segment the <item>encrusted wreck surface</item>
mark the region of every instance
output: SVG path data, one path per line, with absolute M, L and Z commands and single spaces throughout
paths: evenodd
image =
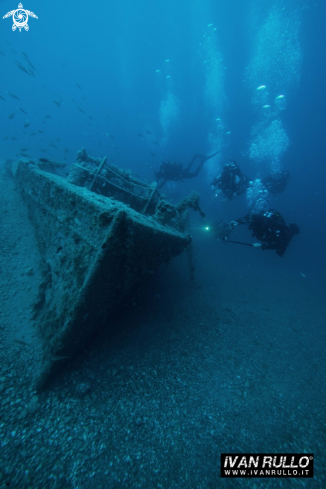
M 116 200 L 96 194 L 85 188 L 76 186 L 58 176 L 44 172 L 30 162 L 20 161 L 15 176 L 29 210 L 29 216 L 35 228 L 40 250 L 46 269 L 43 282 L 40 284 L 38 300 L 35 304 L 35 315 L 44 346 L 43 362 L 41 371 L 37 380 L 37 388 L 41 389 L 53 375 L 80 350 L 99 327 L 108 320 L 109 313 L 137 281 L 156 267 L 179 254 L 187 247 L 191 240 L 190 236 L 157 222 L 151 217 L 145 216 Z

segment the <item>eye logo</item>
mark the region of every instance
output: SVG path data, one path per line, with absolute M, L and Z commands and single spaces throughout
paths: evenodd
M 38 18 L 33 12 L 23 9 L 23 5 L 19 2 L 18 9 L 8 12 L 5 16 L 4 14 L 3 19 L 7 18 L 11 16 L 13 17 L 13 21 L 12 30 L 14 31 L 18 28 L 20 32 L 23 27 L 27 32 L 29 30 L 28 21 L 28 16 L 38 19 Z

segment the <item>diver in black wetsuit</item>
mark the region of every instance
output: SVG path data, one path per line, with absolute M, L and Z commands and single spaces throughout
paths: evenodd
M 220 152 L 217 152 L 209 156 L 207 156 L 200 154 L 196 154 L 188 164 L 186 168 L 180 163 L 168 161 L 162 162 L 158 171 L 155 171 L 155 177 L 158 184 L 158 188 L 162 188 L 167 181 L 182 181 L 185 179 L 193 178 L 198 176 L 203 166 L 206 161 L 214 156 Z M 195 171 L 191 171 L 191 168 L 194 163 L 196 159 L 200 159 L 200 163 Z
M 243 224 L 248 224 L 248 228 L 252 231 L 252 236 L 263 242 L 250 245 L 256 248 L 269 249 L 276 249 L 276 253 L 281 257 L 283 256 L 293 236 L 300 233 L 299 227 L 294 222 L 287 226 L 284 219 L 279 212 L 273 209 L 269 209 L 268 211 L 259 213 L 253 213 L 230 223 L 232 227 Z M 227 237 L 224 241 L 229 241 Z M 238 243 L 242 245 L 246 243 Z
M 290 175 L 289 171 L 277 171 L 272 173 L 262 180 L 263 185 L 267 189 L 269 193 L 271 193 L 275 195 L 279 195 L 286 187 L 290 180 Z
M 238 165 L 235 161 L 231 160 L 223 168 L 221 173 L 217 175 L 211 184 L 211 188 L 215 189 L 216 193 L 223 192 L 229 200 L 246 192 L 250 184 L 251 179 L 242 173 Z M 271 194 L 278 195 L 285 189 L 290 180 L 290 172 L 280 170 L 272 173 L 263 179 L 261 181 L 266 190 Z
M 214 189 L 218 194 L 221 190 L 229 200 L 242 194 L 246 191 L 249 186 L 250 179 L 242 173 L 238 165 L 235 161 L 231 160 L 224 166 L 221 173 L 217 175 L 211 184 L 211 188 Z

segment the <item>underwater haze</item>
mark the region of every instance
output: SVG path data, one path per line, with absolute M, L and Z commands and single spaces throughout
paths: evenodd
M 0 327 L 1 346 L 0 385 L 0 488 L 236 488 L 326 488 L 326 305 L 326 218 L 326 136 L 326 0 L 145 0 L 44 2 L 27 0 L 19 7 L 16 0 L 0 0 L 0 198 L 2 202 L 0 249 Z M 153 182 L 162 162 L 179 162 L 185 167 L 195 154 L 217 155 L 206 161 L 198 177 L 166 182 L 161 191 L 173 205 L 196 190 L 205 218 L 190 209 L 189 223 L 195 262 L 195 280 L 190 280 L 186 253 L 154 271 L 148 281 L 131 292 L 86 350 L 76 358 L 46 391 L 36 395 L 29 380 L 32 366 L 23 355 L 32 355 L 32 339 L 21 334 L 39 286 L 38 277 L 27 270 L 38 270 L 38 253 L 27 213 L 12 178 L 6 174 L 6 160 L 43 158 L 67 163 L 62 175 L 66 177 L 82 146 L 95 158 L 103 158 L 147 182 Z M 220 478 L 220 453 L 314 454 L 314 478 Z M 273 249 L 256 249 L 251 245 L 259 240 L 244 226 L 231 230 L 225 242 L 218 228 L 249 214 L 259 201 L 264 209 L 277 209 L 287 224 L 296 223 L 299 229 L 281 258 Z M 231 199 L 211 188 L 212 181 L 232 159 L 252 183 L 246 191 Z M 267 175 L 288 171 L 291 178 L 283 192 L 261 194 L 261 182 Z M 28 18 L 28 29 L 15 27 L 13 15 L 2 17 L 18 8 L 34 12 Z

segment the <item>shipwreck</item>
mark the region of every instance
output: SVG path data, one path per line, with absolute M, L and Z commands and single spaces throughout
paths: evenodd
M 107 163 L 107 159 L 91 158 L 83 148 L 77 155 L 77 160 L 71 167 L 67 177 L 60 176 L 64 163 L 42 159 L 38 161 L 23 159 L 17 162 L 11 162 L 10 166 L 28 209 L 29 217 L 35 230 L 44 270 L 44 277 L 39 286 L 38 296 L 33 307 L 35 320 L 43 346 L 41 367 L 36 380 L 36 389 L 40 391 L 75 354 L 82 350 L 100 326 L 109 321 L 109 314 L 140 278 L 184 251 L 188 249 L 188 260 L 192 273 L 191 246 L 191 237 L 188 231 L 188 209 L 192 208 L 202 213 L 198 205 L 199 195 L 195 192 L 175 206 L 166 201 L 156 187 L 156 183 L 146 183 L 134 177 L 131 172 Z

